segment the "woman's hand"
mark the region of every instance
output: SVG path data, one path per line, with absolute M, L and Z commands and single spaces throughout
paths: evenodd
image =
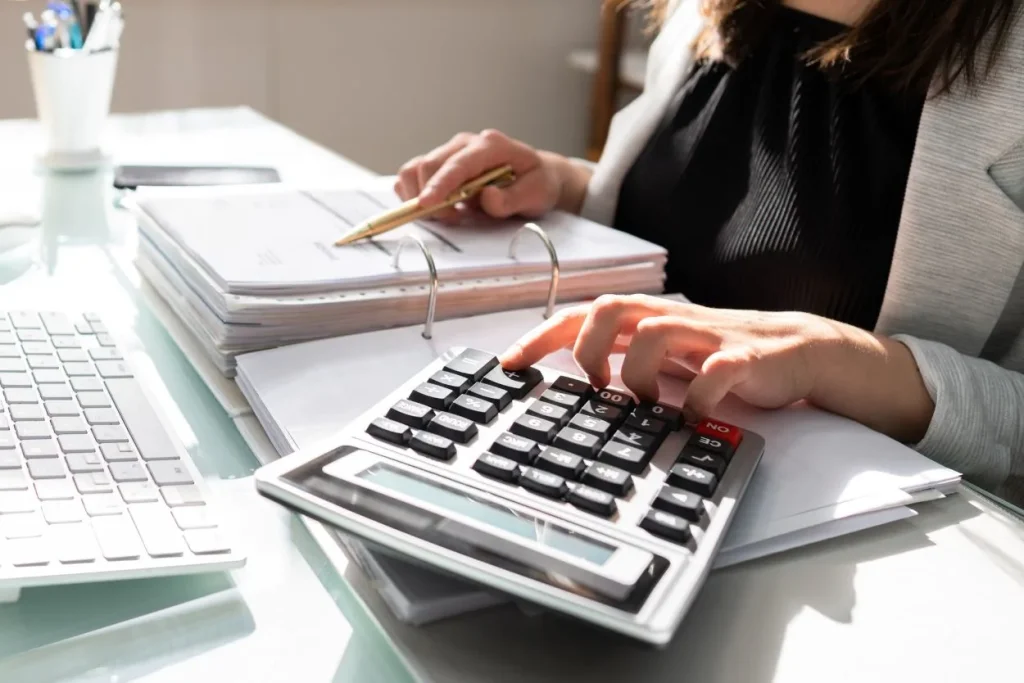
M 426 207 L 440 203 L 463 184 L 490 170 L 506 164 L 511 166 L 517 178 L 511 185 L 501 188 L 494 186 L 483 189 L 475 202 L 483 212 L 493 217 L 504 218 L 514 215 L 536 218 L 557 207 L 575 213 L 579 211 L 590 173 L 560 155 L 536 150 L 497 131 L 487 130 L 479 134 L 460 133 L 443 145 L 424 155 L 416 157 L 402 166 L 395 184 L 395 191 L 403 201 L 418 198 L 420 205 Z M 458 222 L 462 212 L 456 207 L 438 214 L 437 218 L 449 222 Z
M 903 345 L 850 326 L 803 313 L 774 313 L 716 309 L 641 296 L 602 296 L 595 303 L 565 309 L 524 336 L 502 356 L 502 365 L 510 370 L 531 365 L 558 349 L 571 347 L 577 364 L 595 386 L 604 387 L 610 380 L 609 356 L 624 351 L 621 373 L 623 383 L 641 399 L 655 401 L 658 397 L 657 374 L 666 372 L 691 380 L 683 408 L 690 420 L 712 414 L 719 402 L 731 393 L 756 406 L 775 409 L 805 399 L 824 408 L 852 418 L 901 440 L 916 441 L 923 437 L 934 408 L 909 351 Z

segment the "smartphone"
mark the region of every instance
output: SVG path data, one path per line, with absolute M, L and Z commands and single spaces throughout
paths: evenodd
M 122 165 L 114 168 L 114 187 L 118 189 L 134 189 L 144 186 L 202 186 L 279 183 L 280 177 L 276 169 L 270 167 L 242 166 L 166 166 L 144 165 Z

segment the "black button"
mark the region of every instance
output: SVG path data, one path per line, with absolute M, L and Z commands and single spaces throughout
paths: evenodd
M 563 477 L 540 469 L 529 467 L 521 470 L 519 482 L 523 487 L 551 498 L 561 498 L 567 490 L 567 486 Z
M 508 390 L 515 399 L 521 399 L 543 379 L 541 371 L 531 367 L 515 371 L 507 371 L 499 366 L 494 368 L 484 377 L 484 381 Z
M 497 454 L 510 458 L 521 464 L 530 464 L 539 452 L 540 448 L 536 442 L 532 440 L 506 432 L 499 436 L 492 446 L 490 450 Z
M 613 428 L 609 422 L 595 416 L 584 414 L 576 414 L 570 422 L 570 426 L 585 431 L 598 435 L 601 439 L 606 439 Z
M 415 450 L 430 457 L 441 460 L 450 460 L 455 456 L 456 452 L 455 444 L 449 439 L 439 435 L 424 431 L 420 431 L 415 433 L 410 442 L 410 447 Z
M 466 349 L 444 367 L 447 371 L 466 376 L 478 381 L 492 369 L 498 365 L 498 359 L 493 355 L 482 351 L 471 349 Z
M 375 437 L 388 442 L 401 445 L 405 445 L 409 440 L 411 436 L 411 430 L 406 425 L 391 419 L 381 417 L 376 419 L 368 425 L 366 430 L 368 434 Z
M 553 421 L 560 427 L 565 425 L 569 418 L 570 412 L 564 407 L 537 400 L 532 403 L 527 410 L 527 413 L 541 417 Z
M 640 527 L 651 533 L 679 543 L 688 543 L 692 537 L 688 523 L 680 517 L 660 510 L 650 510 L 640 523 Z
M 605 444 L 598 456 L 600 462 L 610 464 L 634 474 L 640 474 L 646 466 L 648 461 L 648 454 L 641 450 L 618 442 L 612 441 Z
M 523 415 L 516 420 L 510 427 L 510 431 L 514 433 L 531 439 L 538 442 L 548 444 L 558 428 L 554 422 L 539 417 L 528 415 Z
M 613 495 L 609 493 L 581 484 L 577 484 L 571 488 L 566 497 L 567 501 L 578 507 L 593 513 L 608 517 L 612 516 L 616 511 L 617 506 Z
M 585 471 L 582 479 L 584 483 L 619 497 L 625 496 L 632 490 L 633 486 L 631 475 L 626 471 L 606 464 L 594 463 Z
M 589 396 L 593 389 L 589 383 L 583 380 L 562 376 L 556 379 L 551 385 L 552 390 L 573 394 L 585 397 Z
M 614 425 L 619 423 L 622 418 L 625 414 L 622 409 L 606 404 L 594 401 L 589 401 L 581 408 L 580 412 L 598 417 L 607 421 Z
M 547 447 L 540 454 L 534 464 L 537 467 L 570 479 L 577 479 L 584 469 L 584 463 L 582 457 L 557 448 Z
M 700 522 L 704 514 L 703 499 L 694 493 L 670 486 L 664 486 L 652 503 L 652 507 L 677 515 L 692 522 Z
M 688 445 L 713 454 L 718 455 L 727 461 L 730 459 L 734 451 L 734 447 L 729 443 L 713 436 L 709 436 L 698 434 L 693 434 L 688 441 Z
M 550 403 L 562 406 L 571 411 L 575 411 L 583 400 L 582 396 L 550 389 L 549 389 L 540 396 L 540 400 Z
M 682 423 L 682 415 L 679 409 L 661 404 L 653 404 L 645 401 L 638 406 L 636 412 L 642 415 L 647 416 L 664 421 L 668 425 L 670 429 L 674 431 L 679 429 Z
M 595 435 L 575 429 L 571 427 L 566 427 L 560 431 L 553 441 L 554 445 L 587 458 L 592 459 L 601 446 L 601 439 Z
M 456 396 L 456 392 L 452 389 L 431 383 L 424 383 L 414 389 L 409 397 L 412 401 L 438 409 L 444 410 L 449 406 Z
M 478 382 L 469 389 L 468 393 L 479 398 L 482 398 L 495 404 L 499 411 L 504 409 L 512 400 L 511 394 L 507 391 L 499 387 L 482 382 Z
M 634 411 L 623 425 L 623 429 L 640 431 L 660 437 L 664 435 L 668 430 L 667 424 L 663 421 L 638 412 Z
M 477 435 L 478 431 L 477 426 L 474 422 L 467 418 L 449 413 L 437 413 L 428 425 L 427 429 L 432 432 L 451 439 L 455 442 L 465 444 Z
M 463 394 L 456 399 L 450 406 L 450 412 L 470 419 L 478 423 L 487 424 L 491 422 L 498 413 L 498 409 L 493 403 L 478 397 Z
M 472 379 L 458 374 L 441 370 L 435 374 L 428 380 L 432 383 L 449 388 L 458 393 L 462 393 L 472 382 Z
M 649 453 L 652 452 L 658 440 L 655 436 L 634 430 L 630 429 L 623 429 L 615 433 L 612 437 L 613 440 L 629 445 Z
M 715 475 L 703 469 L 684 463 L 678 463 L 671 468 L 668 478 L 668 484 L 697 494 L 709 498 L 713 493 L 717 483 Z
M 599 402 L 608 404 L 622 409 L 627 412 L 631 411 L 635 405 L 635 400 L 629 395 L 622 392 L 606 389 L 601 389 L 596 392 L 593 398 Z
M 387 413 L 387 417 L 391 419 L 414 428 L 422 428 L 426 426 L 433 417 L 434 413 L 432 409 L 427 406 L 404 399 L 397 402 Z
M 725 470 L 726 465 L 726 461 L 719 456 L 694 448 L 690 446 L 686 446 L 682 450 L 676 462 L 682 464 L 688 464 L 713 473 L 720 480 Z
M 505 481 L 512 482 L 517 479 L 519 472 L 517 463 L 511 459 L 498 455 L 490 453 L 483 453 L 473 465 L 473 469 L 486 476 L 498 479 Z

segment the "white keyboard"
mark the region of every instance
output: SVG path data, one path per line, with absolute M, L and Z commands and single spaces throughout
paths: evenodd
M 170 436 L 100 319 L 90 313 L 76 319 L 61 313 L 0 312 L 0 598 L 15 599 L 21 587 L 38 585 L 146 577 L 242 567 L 245 558 L 233 549 L 213 514 L 199 474 L 183 448 Z

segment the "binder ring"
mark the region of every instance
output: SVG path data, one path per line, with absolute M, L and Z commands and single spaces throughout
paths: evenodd
M 515 258 L 515 251 L 523 232 L 528 230 L 536 234 L 543 242 L 548 252 L 551 263 L 551 273 L 548 296 L 544 318 L 548 318 L 553 315 L 560 275 L 560 265 L 556 249 L 546 232 L 536 224 L 531 222 L 526 224 L 516 232 L 509 246 L 509 258 Z
M 398 269 L 400 256 L 404 246 L 409 243 L 413 243 L 417 245 L 422 253 L 428 265 L 429 277 L 429 292 L 427 313 L 422 334 L 423 339 L 432 339 L 432 329 L 435 316 L 437 295 L 439 284 L 436 266 L 432 255 L 429 249 L 418 236 L 408 235 L 399 242 L 392 259 L 392 268 Z

